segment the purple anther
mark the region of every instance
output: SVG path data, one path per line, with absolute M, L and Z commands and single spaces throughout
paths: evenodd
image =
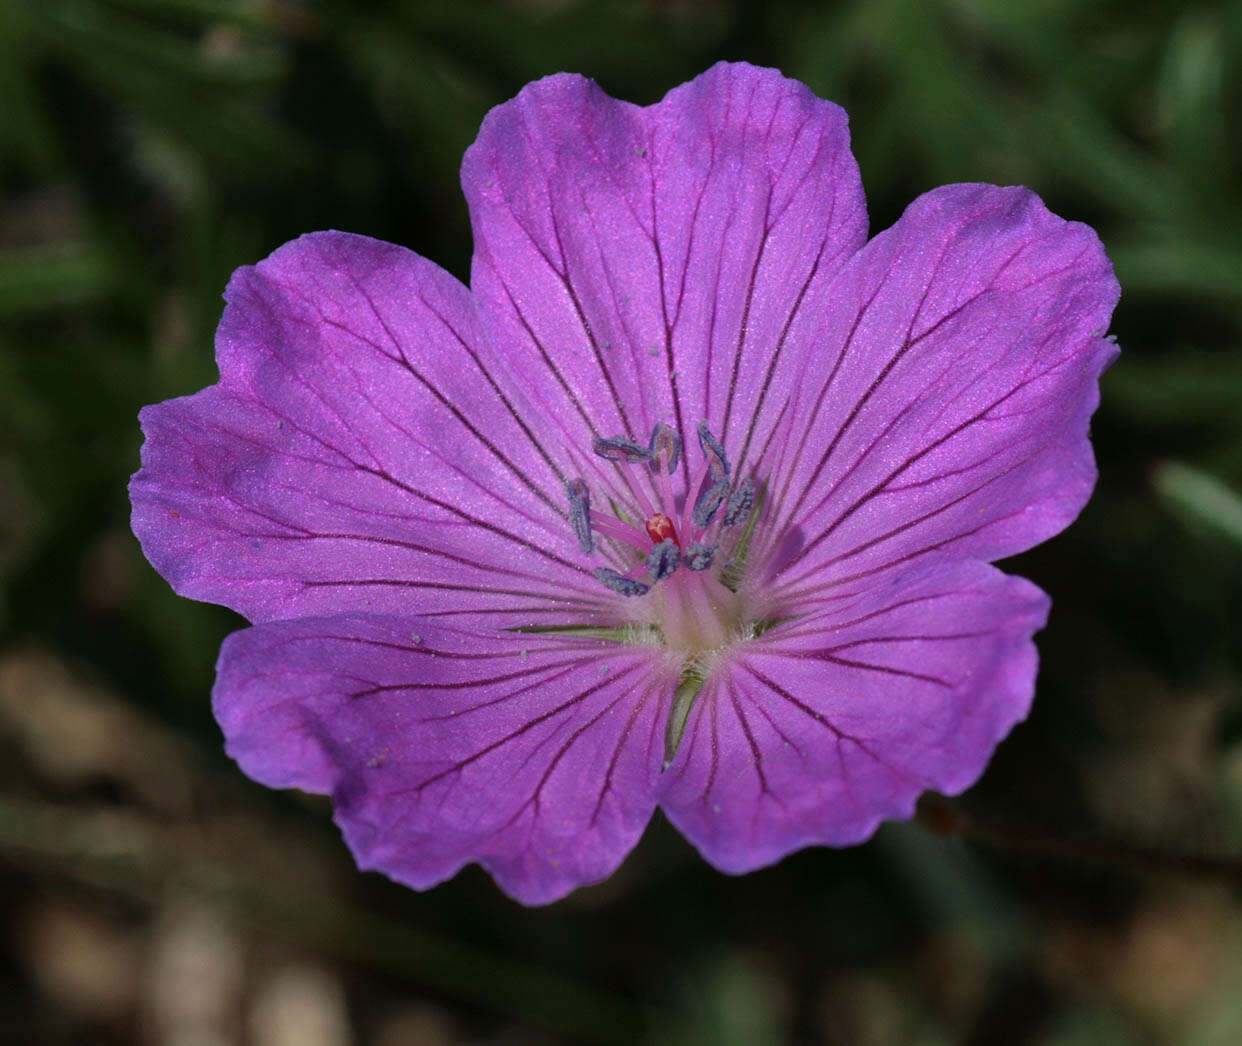
M 722 521 L 724 526 L 731 527 L 743 522 L 748 518 L 755 504 L 755 486 L 753 478 L 748 477 L 741 482 L 730 497 Z
M 653 429 L 649 444 L 650 466 L 653 472 L 659 473 L 662 463 L 667 474 L 672 474 L 679 463 L 682 449 L 682 441 L 678 432 L 662 422 L 657 422 Z
M 709 526 L 724 500 L 728 489 L 727 479 L 722 478 L 702 492 L 695 504 L 692 515 L 692 520 L 696 528 L 703 529 Z
M 614 570 L 604 567 L 600 567 L 593 572 L 596 579 L 613 591 L 623 596 L 640 596 L 646 594 L 650 589 L 650 585 L 632 578 L 625 577 Z
M 593 552 L 593 537 L 589 518 L 590 496 L 585 482 L 581 477 L 568 481 L 566 486 L 570 507 L 569 519 L 582 551 L 587 554 Z
M 714 479 L 727 479 L 731 470 L 723 447 L 708 429 L 706 421 L 700 421 L 697 427 L 697 432 L 702 450 L 708 461 Z
M 671 575 L 677 568 L 680 562 L 680 551 L 675 541 L 670 538 L 662 541 L 654 547 L 647 557 L 647 566 L 649 574 L 654 582 L 660 581 Z
M 684 556 L 684 563 L 691 571 L 702 571 L 708 569 L 712 564 L 719 544 L 706 545 L 695 541 L 687 549 Z
M 592 447 L 595 453 L 606 460 L 630 464 L 648 460 L 649 454 L 648 450 L 627 437 L 619 436 L 606 438 L 597 436 L 593 438 Z

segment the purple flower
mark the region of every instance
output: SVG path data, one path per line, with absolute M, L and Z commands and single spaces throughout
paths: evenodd
M 225 641 L 213 701 L 230 753 L 257 782 L 333 795 L 337 820 L 360 865 L 423 889 L 477 860 L 519 901 L 541 904 L 610 874 L 635 844 L 657 805 L 717 869 L 744 873 L 808 845 L 864 841 L 884 818 L 906 818 L 923 789 L 956 794 L 978 779 L 995 745 L 1029 710 L 1047 596 L 988 564 L 1053 536 L 1080 512 L 1096 480 L 1087 433 L 1100 375 L 1117 350 L 1104 336 L 1118 292 L 1109 262 L 1090 228 L 1055 217 L 1027 189 L 953 184 L 920 196 L 893 227 L 867 241 L 865 203 L 843 111 L 772 71 L 722 63 L 645 110 L 610 98 L 588 79 L 562 74 L 535 83 L 489 114 L 462 167 L 477 242 L 469 290 L 429 261 L 396 246 L 336 232 L 307 235 L 232 277 L 217 342 L 220 383 L 143 411 L 144 463 L 132 482 L 133 526 L 149 559 L 181 595 L 231 606 L 254 624 Z

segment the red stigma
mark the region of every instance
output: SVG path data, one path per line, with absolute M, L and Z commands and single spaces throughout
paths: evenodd
M 658 544 L 667 539 L 677 540 L 676 534 L 672 520 L 663 513 L 657 512 L 648 518 L 645 522 L 646 532 L 654 543 Z

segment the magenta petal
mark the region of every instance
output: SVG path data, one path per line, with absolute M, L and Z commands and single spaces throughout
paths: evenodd
M 960 184 L 936 190 L 915 201 L 895 226 L 872 240 L 842 271 L 833 286 L 834 310 L 820 334 L 825 359 L 808 371 L 791 431 L 804 433 L 772 454 L 774 536 L 769 543 L 784 595 L 808 592 L 825 582 L 842 583 L 934 551 L 991 560 L 1023 550 L 1059 531 L 1077 515 L 1091 493 L 1096 475 L 1086 430 L 1098 400 L 1097 378 L 1117 352 L 1104 336 L 1119 290 L 1096 234 L 1084 225 L 1060 220 L 1026 189 Z
M 646 110 L 609 98 L 591 80 L 564 74 L 536 82 L 490 113 L 463 164 L 463 183 L 472 211 L 476 242 L 472 286 L 487 312 L 494 338 L 507 346 L 517 369 L 542 376 L 533 393 L 576 443 L 589 431 L 646 436 L 655 421 L 666 421 L 687 434 L 704 418 L 724 437 L 761 411 L 777 364 L 799 365 L 810 344 L 786 336 L 796 313 L 820 311 L 831 275 L 865 240 L 865 205 L 843 110 L 771 70 L 722 63 Z
M 505 891 L 525 903 L 547 903 L 612 873 L 637 841 L 654 808 L 669 695 L 674 684 L 649 648 L 551 636 L 454 629 L 410 617 L 345 615 L 260 625 L 229 636 L 220 658 L 213 705 L 230 753 L 251 778 L 268 785 L 331 793 L 341 829 L 359 864 L 419 889 L 435 885 L 472 860 L 486 867 Z
M 998 741 L 1026 715 L 1033 695 L 1037 656 L 1031 637 L 1044 623 L 1050 600 L 1032 584 L 979 563 L 941 564 L 862 593 L 827 612 L 783 625 L 730 655 L 730 664 L 700 692 L 677 757 L 666 775 L 660 802 L 671 820 L 717 868 L 736 873 L 758 868 L 810 844 L 847 845 L 866 839 L 884 818 L 909 818 L 918 795 L 928 788 L 955 795 L 977 780 Z
M 476 333 L 473 304 L 466 289 L 434 265 L 403 249 L 358 236 L 327 232 L 301 238 L 233 277 L 216 345 L 221 382 L 195 395 L 145 408 L 143 467 L 132 480 L 133 526 L 150 560 L 181 594 L 230 606 L 256 621 L 346 610 L 522 612 L 531 620 L 561 612 L 566 596 L 594 605 L 599 589 L 583 568 L 563 510 L 563 482 L 536 426 L 537 416 L 521 399 Z

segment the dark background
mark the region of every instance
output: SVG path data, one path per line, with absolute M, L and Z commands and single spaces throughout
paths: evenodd
M 1242 351 L 1242 80 L 1242 9 L 1237 4 L 1104 0 L 859 0 L 855 2 L 304 2 L 281 0 L 5 0 L 0 10 L 0 1043 L 380 1044 L 556 1042 L 942 1044 L 1242 1043 L 1242 917 L 1236 872 L 1140 854 L 1133 849 L 1242 855 Z M 211 342 L 228 273 L 308 229 L 343 228 L 407 244 L 464 278 L 472 245 L 456 169 L 485 112 L 533 78 L 562 69 L 591 74 L 612 94 L 646 104 L 723 57 L 777 66 L 848 108 L 875 230 L 888 226 L 918 192 L 955 180 L 1028 184 L 1060 214 L 1094 224 L 1111 252 L 1124 289 L 1114 328 L 1125 352 L 1107 377 L 1093 435 L 1103 475 L 1095 498 L 1069 532 L 1009 565 L 1054 595 L 1034 715 L 1002 747 L 982 782 L 958 804 L 986 836 L 1063 852 L 1077 839 L 1121 847 L 1103 863 L 893 824 L 853 851 L 810 850 L 744 879 L 716 874 L 659 818 L 615 877 L 547 909 L 526 910 L 504 898 L 478 868 L 423 896 L 354 870 L 322 801 L 252 786 L 225 757 L 207 703 L 219 640 L 241 622 L 227 611 L 178 599 L 143 560 L 127 526 L 126 478 L 138 465 L 137 407 L 214 382 Z

